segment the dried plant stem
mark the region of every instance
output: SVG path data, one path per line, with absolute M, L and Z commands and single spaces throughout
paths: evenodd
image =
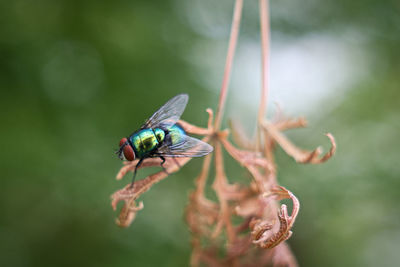
M 230 38 L 227 55 L 224 73 L 222 84 L 220 92 L 220 96 L 216 116 L 214 129 L 217 131 L 219 130 L 222 118 L 226 100 L 232 66 L 234 56 L 239 32 L 243 4 L 243 0 L 236 0 L 234 10 L 234 12 L 231 29 Z
M 263 130 L 262 132 L 260 125 L 264 118 L 267 107 L 268 97 L 268 88 L 269 79 L 268 81 L 269 69 L 269 38 L 270 30 L 269 19 L 268 0 L 259 0 L 260 17 L 261 41 L 261 49 L 262 55 L 261 62 L 262 60 L 261 77 L 261 93 L 260 104 L 258 112 L 257 122 L 256 145 L 256 151 L 260 151 L 260 147 L 262 143 Z M 270 142 L 268 136 L 264 136 L 264 143 L 265 141 L 264 149 L 264 153 L 267 158 L 273 160 L 273 155 L 267 152 L 271 151 L 265 148 L 268 147 Z
M 206 183 L 208 176 L 211 163 L 212 155 L 213 154 L 210 154 L 206 156 L 203 162 L 203 165 L 202 170 L 196 181 L 196 197 L 202 196 L 204 193 Z
M 229 186 L 227 178 L 225 174 L 223 157 L 221 145 L 219 142 L 216 142 L 215 147 L 215 158 L 216 176 L 213 184 L 213 188 L 215 191 L 219 200 L 220 206 L 220 212 L 218 222 L 214 231 L 211 237 L 215 238 L 220 235 L 220 234 L 224 225 L 227 231 L 227 235 L 229 242 L 233 242 L 235 237 L 234 230 L 230 220 L 230 208 L 228 204 L 229 199 L 227 197 L 226 190 Z
M 269 19 L 268 0 L 259 0 L 260 13 L 261 35 L 262 61 L 262 70 L 261 81 L 262 83 L 260 104 L 258 114 L 258 122 L 263 121 L 267 105 L 268 95 L 268 89 L 269 59 L 269 28 L 270 30 L 269 23 Z

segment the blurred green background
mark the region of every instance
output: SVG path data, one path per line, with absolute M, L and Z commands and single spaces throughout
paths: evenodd
M 0 213 L 0 266 L 187 266 L 190 258 L 189 233 L 182 217 L 188 194 L 201 165 L 202 159 L 193 160 L 180 171 L 154 187 L 142 197 L 145 207 L 129 229 L 119 229 L 113 221 L 118 214 L 111 209 L 109 196 L 128 181 L 115 181 L 114 177 L 121 165 L 114 152 L 120 139 L 134 130 L 164 102 L 178 93 L 187 92 L 191 98 L 182 119 L 204 126 L 207 119 L 205 108 L 216 107 L 223 69 L 234 1 L 196 0 L 130 1 L 0 1 L 0 79 L 1 143 Z M 398 1 L 359 0 L 293 1 L 284 0 L 271 2 L 271 86 L 269 100 L 270 117 L 276 101 L 289 116 L 307 116 L 311 127 L 287 133 L 301 147 L 311 149 L 322 144 L 326 150 L 329 144 L 323 133 L 332 132 L 337 139 L 338 149 L 336 156 L 324 165 L 299 165 L 278 149 L 279 181 L 297 195 L 302 205 L 290 244 L 301 266 L 395 266 L 399 263 L 400 223 L 399 200 L 400 174 L 398 133 L 400 129 L 399 89 L 400 75 L 400 5 Z M 226 117 L 244 122 L 249 134 L 253 133 L 260 86 L 260 63 L 258 1 L 245 1 L 243 20 L 227 108 Z M 236 169 L 246 177 L 245 171 L 229 161 L 228 167 Z M 149 172 L 143 171 L 138 178 L 142 178 Z

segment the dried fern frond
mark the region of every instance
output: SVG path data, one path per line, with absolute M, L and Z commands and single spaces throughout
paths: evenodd
M 304 118 L 286 118 L 281 110 L 276 113 L 275 118 L 269 121 L 265 118 L 268 88 L 268 41 L 269 24 L 267 0 L 260 0 L 261 35 L 262 39 L 262 81 L 261 100 L 257 120 L 257 131 L 254 139 L 243 134 L 243 130 L 237 122 L 231 122 L 231 129 L 220 129 L 239 29 L 243 0 L 236 0 L 224 75 L 215 120 L 211 109 L 207 110 L 209 116 L 207 128 L 202 128 L 180 120 L 180 125 L 189 133 L 205 136 L 202 141 L 208 142 L 214 146 L 214 153 L 205 156 L 202 168 L 195 181 L 195 189 L 190 194 L 185 213 L 185 218 L 191 232 L 192 255 L 191 266 L 298 266 L 295 258 L 285 241 L 292 236 L 292 228 L 300 208 L 300 202 L 293 193 L 278 183 L 277 174 L 278 166 L 273 155 L 278 145 L 297 162 L 315 164 L 322 163 L 331 158 L 336 150 L 335 138 L 330 134 L 326 134 L 331 142 L 331 149 L 323 156 L 320 148 L 310 151 L 303 150 L 294 145 L 282 132 L 286 130 L 306 127 L 307 123 Z M 190 158 L 167 159 L 165 164 L 166 172 L 162 171 L 136 182 L 133 191 L 129 185 L 113 194 L 112 205 L 115 210 L 119 201 L 124 202 L 117 224 L 123 227 L 129 226 L 139 210 L 143 209 L 143 202 L 136 203 L 137 199 L 152 186 L 172 173 L 177 171 L 188 162 Z M 243 167 L 247 175 L 236 173 L 234 179 L 226 174 L 223 153 L 224 149 L 237 164 Z M 124 164 L 116 178 L 120 179 L 127 173 L 134 170 L 135 162 Z M 210 167 L 214 160 L 215 172 L 211 188 L 206 189 L 207 181 L 210 177 Z M 159 166 L 161 161 L 157 159 L 148 159 L 141 167 Z M 293 208 L 289 215 L 286 205 L 278 202 L 283 199 L 291 199 Z M 208 199 L 206 190 L 213 190 L 218 200 Z M 235 142 L 229 140 L 230 131 Z M 233 184 L 233 180 L 240 181 Z

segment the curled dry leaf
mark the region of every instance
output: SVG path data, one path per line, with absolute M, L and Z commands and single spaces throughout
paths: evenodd
M 302 118 L 294 120 L 281 117 L 282 121 L 276 120 L 273 124 L 273 134 L 265 131 L 265 138 L 264 148 L 260 152 L 235 147 L 228 139 L 228 130 L 220 131 L 212 134 L 212 139 L 215 149 L 215 177 L 212 187 L 218 199 L 217 203 L 206 198 L 205 188 L 211 162 L 211 155 L 205 158 L 202 170 L 196 181 L 196 189 L 190 196 L 190 200 L 186 210 L 186 219 L 192 234 L 192 243 L 193 249 L 191 262 L 194 267 L 203 264 L 214 266 L 262 266 L 266 265 L 283 266 L 298 266 L 288 246 L 284 243 L 292 234 L 291 230 L 300 207 L 298 199 L 287 189 L 278 185 L 276 177 L 276 166 L 273 155 L 276 143 L 281 146 L 281 139 L 276 140 L 275 136 L 283 136 L 280 131 L 298 127 L 305 127 L 306 121 Z M 248 185 L 236 183 L 230 183 L 224 167 L 224 160 L 222 154 L 223 147 L 231 157 L 248 171 L 252 179 Z M 289 216 L 286 205 L 278 206 L 278 201 L 285 198 L 293 200 L 293 209 Z M 328 154 L 321 158 L 312 157 L 309 161 L 314 163 L 318 160 L 323 161 L 333 155 L 335 147 L 333 137 L 332 138 L 333 149 Z M 235 216 L 243 219 L 238 225 L 233 223 Z M 226 248 L 224 257 L 219 256 L 221 248 Z M 247 147 L 256 147 L 253 140 L 252 144 L 247 143 Z M 246 138 L 241 138 L 240 134 L 234 139 L 250 140 Z M 261 249 L 266 252 L 257 251 Z
M 282 242 L 288 239 L 292 234 L 291 229 L 294 223 L 298 213 L 300 206 L 298 199 L 289 191 L 282 186 L 272 189 L 270 194 L 263 195 L 268 198 L 274 196 L 278 200 L 288 198 L 292 199 L 293 204 L 293 208 L 292 213 L 289 217 L 287 210 L 287 206 L 283 204 L 280 209 L 278 213 L 279 225 L 279 230 L 271 235 L 271 230 L 273 229 L 273 225 L 270 221 L 266 221 L 258 219 L 251 222 L 250 227 L 252 231 L 253 242 L 262 248 L 272 248 L 276 246 Z
M 336 145 L 334 137 L 329 133 L 325 135 L 329 138 L 331 143 L 331 147 L 328 153 L 321 157 L 320 156 L 322 152 L 320 147 L 312 151 L 301 150 L 297 147 L 287 138 L 282 134 L 274 124 L 264 121 L 262 125 L 267 135 L 270 135 L 282 148 L 287 154 L 294 158 L 297 162 L 304 163 L 318 164 L 324 162 L 333 156 L 336 150 Z
M 166 178 L 170 174 L 176 172 L 181 167 L 185 165 L 190 159 L 188 158 L 179 158 L 175 159 L 167 159 L 164 165 L 166 171 L 162 171 L 149 176 L 144 179 L 136 181 L 133 188 L 131 188 L 131 183 L 127 184 L 124 188 L 117 191 L 111 196 L 112 200 L 112 207 L 116 211 L 117 205 L 120 201 L 125 201 L 124 205 L 116 222 L 119 226 L 124 227 L 128 227 L 134 219 L 137 212 L 143 208 L 143 204 L 144 203 L 140 202 L 139 207 L 136 203 L 136 199 L 142 194 L 147 191 L 156 183 Z

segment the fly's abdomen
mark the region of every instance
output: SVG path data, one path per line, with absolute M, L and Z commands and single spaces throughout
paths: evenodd
M 176 124 L 175 124 L 168 129 L 169 133 L 169 138 L 172 146 L 173 145 L 180 143 L 184 140 L 186 133 L 183 129 L 183 128 Z
M 134 147 L 135 151 L 137 157 L 141 158 L 145 156 L 157 148 L 159 143 L 155 134 L 153 130 L 151 129 L 144 129 L 136 133 L 131 136 L 131 142 Z

